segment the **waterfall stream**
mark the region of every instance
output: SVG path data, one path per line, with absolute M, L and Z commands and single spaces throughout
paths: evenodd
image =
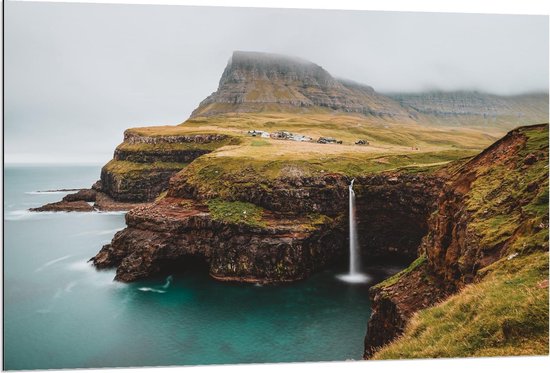
M 353 179 L 349 186 L 349 247 L 350 251 L 349 266 L 349 276 L 356 275 L 359 271 L 359 258 L 357 237 L 357 233 L 355 215 L 355 193 L 353 190 L 353 184 L 355 179 Z
M 361 274 L 360 261 L 360 255 L 357 235 L 356 218 L 355 195 L 353 188 L 353 186 L 355 179 L 352 179 L 348 187 L 349 191 L 349 273 L 337 277 L 341 280 L 352 283 L 360 283 L 369 281 L 369 277 L 362 273 Z

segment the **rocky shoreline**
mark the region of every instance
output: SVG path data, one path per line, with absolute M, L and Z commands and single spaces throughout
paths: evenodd
M 30 208 L 29 211 L 38 212 L 81 212 L 104 211 L 128 211 L 136 207 L 144 205 L 144 203 L 136 202 L 125 202 L 117 201 L 108 195 L 92 188 L 90 189 L 81 189 L 74 193 L 68 194 L 60 201 L 51 203 L 35 208 Z M 57 191 L 67 191 L 66 189 L 54 190 Z

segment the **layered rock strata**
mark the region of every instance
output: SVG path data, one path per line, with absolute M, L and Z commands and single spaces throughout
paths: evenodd
M 168 188 L 168 184 L 171 177 L 197 158 L 225 145 L 238 142 L 238 140 L 227 135 L 214 133 L 185 135 L 144 135 L 134 130 L 127 130 L 124 134 L 124 141 L 115 149 L 113 159 L 102 168 L 100 178 L 90 189 L 83 189 L 76 193 L 68 195 L 60 201 L 29 210 L 34 211 L 90 211 L 99 210 L 112 211 L 127 210 L 152 201 Z
M 499 125 L 504 121 L 512 123 L 516 126 L 548 121 L 548 93 L 535 93 L 511 96 L 502 96 L 474 91 L 456 91 L 450 92 L 434 91 L 432 92 L 389 95 L 394 99 L 409 110 L 416 118 L 425 117 L 448 125 L 457 123 L 461 121 L 476 122 L 481 125 Z
M 410 114 L 395 101 L 374 91 L 372 87 L 348 81 L 339 81 L 331 76 L 325 69 L 311 62 L 286 56 L 266 53 L 235 51 L 232 56 L 220 79 L 218 90 L 204 100 L 192 114 L 192 117 L 218 115 L 229 112 L 257 112 L 276 111 L 297 112 L 334 111 L 358 113 L 368 115 L 395 117 L 406 121 Z
M 37 208 L 31 208 L 30 211 L 39 212 L 81 212 L 104 211 L 127 211 L 133 208 L 144 205 L 144 203 L 134 202 L 123 202 L 117 201 L 105 194 L 94 189 L 82 189 L 77 192 L 66 195 L 61 201 L 47 204 Z
M 145 136 L 126 130 L 124 137 L 124 142 L 116 148 L 113 159 L 102 168 L 100 181 L 93 187 L 120 202 L 144 202 L 151 201 L 167 188 L 171 177 L 195 159 L 227 143 L 230 137 L 222 134 L 205 134 L 178 136 Z
M 347 256 L 347 196 L 349 177 L 337 174 L 329 174 L 317 177 L 275 179 L 268 187 L 246 184 L 247 188 L 236 194 L 239 198 L 237 203 L 247 203 L 263 210 L 260 224 L 240 224 L 216 219 L 209 209 L 208 202 L 219 197 L 211 194 L 202 195 L 183 173 L 172 179 L 167 196 L 154 204 L 130 211 L 127 216 L 128 228 L 117 234 L 110 245 L 106 245 L 92 261 L 98 268 L 117 267 L 117 280 L 131 281 L 159 273 L 172 262 L 184 261 L 193 256 L 204 259 L 208 263 L 212 277 L 223 280 L 263 282 L 284 282 L 302 279 L 324 266 L 338 262 Z M 362 250 L 365 257 L 404 258 L 410 260 L 427 229 L 426 220 L 434 205 L 436 192 L 442 184 L 437 176 L 388 173 L 357 178 L 357 199 L 362 209 L 358 211 Z M 390 218 L 395 212 L 397 217 L 394 221 Z
M 167 267 L 175 271 L 174 263 L 183 262 L 191 257 L 203 259 L 208 265 L 210 273 L 215 279 L 260 283 L 267 283 L 293 281 L 305 278 L 317 269 L 323 266 L 342 250 L 343 232 L 337 229 L 339 223 L 333 219 L 324 219 L 317 222 L 310 218 L 303 218 L 279 216 L 270 212 L 264 212 L 261 226 L 220 221 L 214 218 L 206 206 L 192 200 L 178 199 L 167 197 L 151 206 L 132 209 L 126 216 L 127 228 L 117 233 L 111 243 L 105 246 L 92 260 L 96 268 L 117 267 L 116 280 L 127 282 L 157 274 Z

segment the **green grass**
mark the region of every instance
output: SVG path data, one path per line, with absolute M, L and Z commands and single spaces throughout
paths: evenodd
M 263 209 L 262 208 L 250 203 L 236 201 L 232 202 L 219 199 L 212 199 L 207 202 L 208 208 L 213 219 L 225 222 L 237 224 L 244 224 L 257 227 L 264 227 L 267 225 L 262 220 Z
M 184 151 L 201 150 L 212 151 L 217 149 L 226 145 L 237 145 L 241 142 L 239 138 L 228 137 L 226 139 L 204 143 L 190 142 L 168 143 L 161 142 L 153 144 L 147 143 L 128 143 L 124 142 L 117 147 L 117 149 L 129 152 L 148 152 L 157 151 L 161 152 L 166 151 L 166 152 L 173 151 Z
M 165 198 L 167 195 L 167 191 L 164 191 L 162 192 L 156 197 L 155 202 L 158 202 Z
M 142 163 L 114 160 L 112 160 L 104 166 L 104 170 L 110 173 L 128 178 L 137 177 L 142 177 L 144 172 L 169 170 L 178 171 L 186 167 L 186 163 L 157 162 L 151 163 Z
M 374 288 L 383 289 L 391 286 L 398 282 L 403 276 L 409 273 L 418 268 L 426 263 L 427 259 L 425 255 L 421 255 L 412 263 L 405 269 L 392 276 L 380 283 L 374 286 Z
M 266 112 L 258 114 L 229 114 L 205 118 L 193 118 L 177 126 L 166 126 L 135 128 L 129 129 L 129 133 L 145 136 L 181 136 L 203 134 L 227 134 L 227 139 L 204 144 L 197 143 L 121 144 L 118 149 L 127 152 L 165 152 L 193 150 L 204 150 L 213 152 L 193 160 L 183 176 L 198 189 L 228 200 L 234 199 L 236 189 L 241 186 L 256 185 L 262 188 L 269 188 L 273 180 L 293 176 L 317 176 L 329 173 L 336 173 L 353 176 L 396 170 L 409 173 L 430 172 L 438 169 L 446 163 L 474 155 L 502 134 L 499 130 L 456 128 L 441 128 L 427 127 L 412 123 L 403 124 L 384 120 L 369 119 L 356 114 L 337 114 L 325 112 L 295 113 Z M 334 137 L 343 141 L 343 145 L 326 145 L 249 137 L 246 132 L 253 129 L 272 132 L 282 130 L 310 136 L 315 139 L 319 137 Z M 177 169 L 180 165 L 154 164 L 145 165 L 117 163 L 107 165 L 110 171 L 116 174 L 137 176 L 140 171 L 160 168 Z M 371 143 L 367 146 L 356 146 L 352 144 L 359 139 L 366 139 Z
M 541 127 L 535 130 L 524 130 L 523 133 L 528 137 L 527 145 L 522 154 L 523 155 L 537 151 L 547 149 L 548 147 L 548 135 L 549 137 L 548 127 Z
M 441 128 L 427 127 L 409 123 L 405 124 L 369 119 L 356 114 L 264 112 L 260 114 L 232 114 L 203 118 L 193 118 L 177 126 L 166 126 L 128 129 L 132 133 L 149 136 L 168 136 L 218 133 L 228 135 L 233 139 L 213 144 L 161 144 L 152 146 L 145 144 L 121 144 L 120 150 L 138 151 L 157 150 L 162 151 L 196 149 L 214 150 L 212 152 L 197 159 L 184 171 L 186 180 L 200 190 L 230 200 L 234 199 L 236 188 L 247 185 L 257 185 L 262 188 L 269 188 L 273 180 L 286 177 L 315 176 L 332 173 L 354 176 L 397 170 L 410 173 L 431 172 L 450 162 L 475 155 L 504 132 L 498 129 Z M 253 129 L 271 132 L 281 130 L 310 136 L 315 139 L 319 137 L 334 137 L 343 141 L 343 145 L 326 145 L 279 140 L 252 138 L 246 132 Z M 356 146 L 352 144 L 359 139 L 366 139 L 371 143 L 367 146 Z
M 200 124 L 208 125 L 208 122 L 200 121 L 189 121 L 189 125 L 185 126 L 179 125 L 173 125 L 153 126 L 129 128 L 124 132 L 131 134 L 142 136 L 152 137 L 173 136 L 181 136 L 204 135 L 214 135 L 222 132 L 217 129 L 212 129 L 208 130 L 206 126 Z
M 225 199 L 233 199 L 242 187 L 248 185 L 256 185 L 261 188 L 270 188 L 277 179 L 289 177 L 308 177 L 321 176 L 328 173 L 336 173 L 352 176 L 356 176 L 377 173 L 392 170 L 399 170 L 412 173 L 433 171 L 450 161 L 472 155 L 472 151 L 454 150 L 427 153 L 395 154 L 365 153 L 354 154 L 346 153 L 334 155 L 328 154 L 309 154 L 305 152 L 293 155 L 292 153 L 277 155 L 269 152 L 270 146 L 260 145 L 250 147 L 245 156 L 231 152 L 219 155 L 215 152 L 201 157 L 192 162 L 180 175 L 188 183 L 193 185 L 203 193 L 218 196 Z
M 548 219 L 548 127 L 543 128 L 529 128 L 522 131 L 528 140 L 516 154 L 512 154 L 500 163 L 492 163 L 480 169 L 466 197 L 466 205 L 471 217 L 470 230 L 481 238 L 480 243 L 482 247 L 497 247 L 513 237 L 515 241 L 508 245 L 508 252 L 522 251 L 531 246 L 540 246 L 540 242 L 547 242 L 548 232 L 546 223 Z M 533 154 L 539 158 L 535 163 L 528 165 L 524 164 L 526 157 Z M 539 228 L 546 225 L 546 229 Z
M 263 146 L 271 146 L 271 145 L 268 141 L 264 140 L 253 140 L 250 142 L 250 146 L 256 146 L 254 147 Z
M 137 132 L 150 135 L 156 132 L 165 134 L 204 133 L 213 132 L 231 134 L 242 137 L 249 130 L 261 130 L 270 132 L 281 130 L 308 135 L 315 139 L 322 136 L 327 137 L 334 137 L 341 140 L 346 144 L 350 145 L 359 139 L 365 139 L 375 146 L 388 146 L 419 147 L 421 151 L 439 149 L 458 149 L 481 150 L 506 133 L 505 129 L 492 127 L 482 128 L 425 126 L 414 123 L 403 123 L 364 117 L 358 114 L 332 113 L 325 112 L 313 113 L 270 112 L 266 111 L 262 113 L 237 113 L 208 117 L 199 117 L 190 119 L 178 126 L 170 127 L 150 127 L 146 129 L 131 129 Z
M 537 252 L 532 254 L 518 256 L 510 260 L 505 258 L 482 270 L 484 277 L 481 282 L 469 285 L 460 292 L 440 304 L 416 313 L 409 322 L 402 337 L 382 349 L 374 355 L 373 359 L 400 359 L 446 357 L 500 356 L 521 355 L 548 355 L 548 301 L 548 289 L 547 285 L 548 273 L 548 252 Z

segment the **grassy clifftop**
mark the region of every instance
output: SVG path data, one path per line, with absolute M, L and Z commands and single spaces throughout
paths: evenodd
M 431 127 L 346 113 L 310 113 L 304 114 L 273 112 L 230 114 L 221 116 L 196 117 L 176 126 L 165 126 L 134 128 L 128 129 L 125 134 L 128 139 L 116 148 L 114 160 L 105 167 L 105 175 L 109 174 L 139 180 L 141 174 L 146 179 L 149 172 L 162 170 L 167 179 L 180 170 L 178 177 L 207 196 L 232 199 L 234 186 L 243 184 L 266 185 L 279 178 L 314 177 L 334 173 L 351 177 L 393 170 L 412 172 L 422 172 L 436 169 L 451 161 L 473 156 L 504 134 L 500 128 L 472 128 Z M 314 142 L 300 142 L 248 136 L 250 129 L 269 132 L 284 131 L 311 137 Z M 314 141 L 320 137 L 331 137 L 339 140 L 342 144 L 319 144 Z M 367 140 L 369 145 L 354 145 L 359 140 Z M 204 140 L 198 141 L 188 140 L 196 136 Z M 168 185 L 168 179 L 162 183 L 162 188 Z M 107 191 L 110 183 L 106 181 Z
M 230 136 L 232 140 L 195 160 L 177 176 L 194 185 L 206 195 L 215 195 L 222 198 L 230 198 L 235 184 L 249 183 L 262 185 L 279 178 L 296 177 L 314 177 L 329 173 L 336 173 L 348 176 L 355 176 L 392 170 L 423 171 L 436 168 L 451 161 L 475 155 L 503 133 L 498 129 L 485 130 L 464 128 L 432 128 L 411 124 L 406 125 L 384 121 L 378 121 L 351 114 L 314 114 L 268 113 L 256 114 L 243 113 L 205 118 L 194 118 L 174 127 L 155 127 L 131 129 L 132 133 L 143 136 L 183 136 L 201 133 L 217 133 Z M 315 142 L 300 142 L 247 136 L 250 129 L 269 132 L 286 131 L 311 137 L 315 140 L 320 137 L 332 137 L 340 140 L 343 144 L 319 144 Z M 367 140 L 370 145 L 363 146 L 354 144 L 359 139 Z M 139 148 L 140 145 L 123 145 L 120 149 Z M 196 144 L 197 148 L 212 146 L 208 144 Z

